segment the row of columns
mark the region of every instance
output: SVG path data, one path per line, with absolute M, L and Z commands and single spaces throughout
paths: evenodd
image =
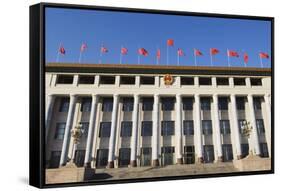
M 152 166 L 158 166 L 159 164 L 159 111 L 159 94 L 155 94 L 152 114 L 153 122 L 152 145 Z M 194 122 L 195 128 L 194 139 L 195 151 L 197 155 L 197 159 L 199 163 L 203 161 L 203 153 L 202 136 L 201 119 L 200 98 L 199 94 L 194 94 L 195 102 L 194 108 L 195 110 Z M 176 105 L 175 136 L 176 141 L 175 146 L 176 159 L 178 164 L 182 164 L 183 160 L 182 151 L 182 98 L 180 94 L 176 94 Z M 67 164 L 67 155 L 70 139 L 70 131 L 72 126 L 77 96 L 75 95 L 70 95 L 70 101 L 65 130 L 60 161 L 60 165 L 63 166 Z M 92 159 L 92 153 L 94 133 L 95 122 L 97 111 L 98 95 L 92 95 L 92 101 L 86 149 L 85 158 L 85 166 L 90 166 Z M 113 106 L 111 126 L 111 132 L 109 142 L 108 168 L 114 168 L 114 155 L 116 131 L 117 115 L 119 99 L 119 95 L 114 94 L 113 99 Z M 138 117 L 139 95 L 135 94 L 134 97 L 134 103 L 132 119 L 131 156 L 131 166 L 136 166 L 137 162 L 136 161 L 138 129 Z M 241 151 L 241 145 L 236 106 L 236 98 L 233 94 L 230 96 L 232 113 L 234 136 L 234 143 L 236 147 L 237 159 L 241 159 L 242 154 Z M 249 144 L 255 155 L 260 155 L 259 137 L 257 131 L 253 101 L 253 95 L 248 95 L 248 99 L 251 124 L 253 128 L 252 139 L 252 144 Z M 217 149 L 218 161 L 222 161 L 222 144 L 220 132 L 220 128 L 218 102 L 218 95 L 213 95 L 214 111 L 214 130 Z M 50 125 L 51 115 L 55 97 L 52 95 L 48 97 L 46 105 L 46 137 Z M 268 122 L 270 128 L 271 122 L 271 112 L 270 99 L 268 95 L 264 96 Z

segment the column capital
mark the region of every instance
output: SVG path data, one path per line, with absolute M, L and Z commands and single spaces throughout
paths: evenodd
M 70 98 L 76 98 L 77 96 L 77 94 L 70 94 L 70 96 L 69 94 Z
M 113 94 L 113 98 L 119 98 L 119 94 Z
M 270 98 L 271 96 L 271 94 L 270 93 L 266 93 L 265 95 L 264 93 L 264 97 L 266 97 Z
M 218 94 L 214 93 L 216 94 L 213 94 L 213 98 L 218 98 Z
M 133 94 L 134 98 L 139 98 L 141 96 L 138 94 L 134 94 L 134 96 Z
M 247 96 L 248 98 L 252 98 L 253 96 L 253 94 L 248 94 Z
M 181 98 L 182 96 L 182 94 L 176 94 L 176 97 Z

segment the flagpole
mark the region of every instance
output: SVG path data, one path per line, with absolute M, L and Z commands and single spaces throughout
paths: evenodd
M 210 48 L 210 56 L 211 66 L 213 66 L 213 60 L 211 50 Z
M 230 61 L 229 54 L 229 50 L 227 48 L 227 52 L 228 62 L 228 67 L 230 67 Z
M 169 46 L 167 44 L 167 61 L 166 65 L 168 65 L 169 59 Z
M 156 58 L 156 62 L 158 66 L 159 64 L 159 60 L 158 56 L 159 46 L 157 46 Z
M 60 48 L 62 44 L 60 41 L 59 47 L 57 51 L 56 63 L 57 62 L 59 61 L 60 52 Z
M 81 63 L 81 61 L 82 51 L 80 49 L 79 59 L 79 63 Z
M 120 64 L 122 64 L 122 50 L 123 46 L 121 46 L 120 55 Z
M 177 64 L 179 67 L 179 60 L 180 62 L 179 58 L 180 60 L 179 55 L 179 51 L 177 54 Z
M 197 66 L 197 61 L 195 52 L 195 48 L 194 50 L 194 60 L 195 64 L 194 62 L 195 66 Z
M 101 48 L 103 47 L 103 43 L 101 43 L 100 51 L 100 55 L 99 64 L 103 63 L 102 62 L 102 49 Z
M 259 55 L 260 59 L 260 63 L 262 69 L 263 68 L 263 64 L 262 59 Z

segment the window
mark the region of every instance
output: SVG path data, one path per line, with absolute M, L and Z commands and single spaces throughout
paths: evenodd
M 174 98 L 162 98 L 161 100 L 162 106 L 162 110 L 165 111 L 169 111 L 174 110 L 174 106 L 175 100 Z
M 260 152 L 261 152 L 260 156 L 264 158 L 265 157 L 269 157 L 268 149 L 267 144 L 268 143 L 260 143 Z
M 108 154 L 109 150 L 107 149 L 99 149 L 97 150 L 97 154 L 96 167 L 98 168 L 105 167 L 107 165 L 108 159 Z
M 111 112 L 113 108 L 113 98 L 103 98 L 102 109 L 103 112 Z
M 80 111 L 85 112 L 90 112 L 91 110 L 91 98 L 83 98 L 82 101 Z
M 174 135 L 174 121 L 162 121 L 161 126 L 161 135 L 164 136 L 170 136 Z
M 226 135 L 231 133 L 229 120 L 220 120 L 220 133 L 224 135 Z
M 153 77 L 147 77 L 141 76 L 140 79 L 140 84 L 143 85 L 154 85 L 155 83 L 155 78 Z
M 210 98 L 204 97 L 202 98 L 201 98 L 200 102 L 201 100 L 200 104 L 201 102 L 201 110 L 210 110 L 210 102 L 211 102 Z
M 57 80 L 57 84 L 72 84 L 73 82 L 73 75 L 58 75 Z
M 74 163 L 75 163 L 77 167 L 83 167 L 84 165 L 85 151 L 86 150 L 76 150 L 75 153 L 74 159 Z
M 121 76 L 120 79 L 120 84 L 127 85 L 134 85 L 135 83 L 135 77 L 133 76 L 134 77 L 128 76 Z
M 234 85 L 237 86 L 245 86 L 246 85 L 245 78 L 234 78 Z
M 245 143 L 247 144 L 241 144 L 241 150 L 242 158 L 246 157 L 249 153 L 249 144 Z
M 130 121 L 123 121 L 121 124 L 121 137 L 130 137 L 132 134 L 132 122 Z
M 212 145 L 205 145 L 203 146 L 204 152 L 204 163 L 210 163 L 214 161 L 214 146 Z
M 95 78 L 95 76 L 86 75 L 82 75 L 80 76 L 79 77 L 79 84 L 94 84 Z
M 231 161 L 233 160 L 233 156 L 232 145 L 230 144 L 222 144 L 223 160 L 224 162 Z
M 152 111 L 153 109 L 153 102 L 154 104 L 153 98 L 143 98 L 142 101 L 142 110 L 145 111 Z
M 253 100 L 254 110 L 261 110 L 262 109 L 261 106 L 261 101 L 262 103 L 261 97 L 254 97 Z
M 122 167 L 127 167 L 130 163 L 130 150 L 131 152 L 130 148 L 120 148 L 119 151 L 119 166 Z
M 194 164 L 195 162 L 195 151 L 194 146 L 184 146 L 184 157 L 183 155 L 184 164 Z
M 62 140 L 64 138 L 65 126 L 67 124 L 63 123 L 58 123 L 56 124 L 55 139 L 60 140 Z
M 133 111 L 133 105 L 134 101 L 132 97 L 128 98 L 130 97 L 125 97 L 127 98 L 123 98 L 123 106 L 122 110 L 127 112 L 132 111 Z
M 61 151 L 52 151 L 51 154 L 51 156 L 49 164 L 49 168 L 58 168 L 59 166 L 60 161 Z
M 100 84 L 115 84 L 115 76 L 101 76 L 100 79 Z
M 251 86 L 262 86 L 262 80 L 259 78 L 251 78 L 250 81 L 251 82 Z
M 203 135 L 211 135 L 212 133 L 212 121 L 210 120 L 202 120 L 202 127 Z
M 152 148 L 150 147 L 144 147 L 142 148 L 141 149 L 141 166 L 149 166 L 151 165 L 151 161 L 152 155 L 151 156 L 152 152 Z
M 264 124 L 263 119 L 258 119 L 257 118 L 256 123 L 258 134 L 262 134 L 265 133 Z
M 227 78 L 216 78 L 217 85 L 225 85 L 223 86 L 229 85 L 229 79 Z
M 236 102 L 237 110 L 245 110 L 245 98 L 243 97 L 236 97 Z
M 82 133 L 82 138 L 86 139 L 88 135 L 89 123 L 87 122 L 80 122 Z
M 244 124 L 245 119 L 239 119 L 238 121 L 238 125 L 240 134 L 242 134 L 243 122 Z
M 211 78 L 199 78 L 199 85 L 211 85 L 212 83 L 211 82 Z
M 101 122 L 100 125 L 99 137 L 110 137 L 111 126 L 111 122 Z
M 152 121 L 143 121 L 142 123 L 141 136 L 152 136 Z
M 183 108 L 183 110 L 186 110 L 184 111 L 189 110 L 193 110 L 193 98 L 189 98 L 185 97 L 186 98 L 182 98 Z
M 228 110 L 228 98 L 226 97 L 219 97 L 218 100 L 218 104 L 219 110 Z
M 192 77 L 181 77 L 181 85 L 194 85 L 194 78 Z
M 174 147 L 169 147 L 170 146 L 166 147 L 162 147 L 161 150 L 162 158 L 161 156 L 162 162 L 162 164 L 165 165 L 172 165 L 174 162 Z
M 59 112 L 68 112 L 69 104 L 69 98 L 62 98 L 61 97 L 60 102 Z
M 183 123 L 183 131 L 184 135 L 194 135 L 194 127 L 193 120 L 184 120 Z

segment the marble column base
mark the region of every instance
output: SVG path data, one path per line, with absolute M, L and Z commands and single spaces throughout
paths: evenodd
M 198 157 L 197 159 L 197 163 L 202 164 L 204 162 L 203 157 Z
M 137 167 L 137 161 L 136 160 L 132 160 L 131 162 L 130 160 L 130 166 L 133 167 Z
M 152 166 L 155 167 L 159 166 L 159 159 L 156 159 L 152 161 Z
M 183 164 L 183 158 L 178 158 L 177 160 L 177 164 Z
M 91 162 L 86 162 L 88 163 L 84 163 L 84 167 L 87 168 L 91 168 Z
M 237 155 L 237 160 L 238 160 L 242 159 L 242 155 Z
M 108 168 L 114 168 L 114 161 L 109 161 L 107 165 Z

